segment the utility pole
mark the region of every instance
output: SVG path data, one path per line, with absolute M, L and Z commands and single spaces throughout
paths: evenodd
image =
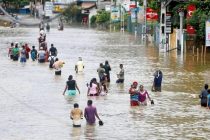
M 142 39 L 145 45 L 146 43 L 146 30 L 147 26 L 146 15 L 147 4 L 147 0 L 144 0 L 143 2 L 144 16 L 144 22 L 142 28 L 143 36 L 142 34 Z
M 113 0 L 111 0 L 110 9 L 110 33 L 112 29 L 112 16 L 111 18 L 112 12 L 112 6 Z
M 166 26 L 166 17 L 165 19 L 166 15 L 166 1 L 161 1 L 161 7 L 160 22 L 160 30 L 159 37 L 160 35 L 159 39 L 160 37 L 159 52 L 166 52 L 166 34 L 165 30 Z
M 184 51 L 183 40 L 183 24 L 184 12 L 182 11 L 179 12 L 180 20 L 180 39 L 181 53 L 185 52 Z
M 137 9 L 138 5 L 137 4 L 137 0 L 135 0 L 135 38 L 137 35 Z

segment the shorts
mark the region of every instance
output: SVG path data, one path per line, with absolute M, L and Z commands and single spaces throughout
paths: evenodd
M 76 95 L 76 90 L 68 90 L 67 94 L 70 96 L 72 96 Z
M 101 82 L 105 81 L 105 76 L 101 77 L 99 77 L 100 81 Z
M 21 57 L 20 60 L 21 63 L 26 62 L 26 58 Z
M 44 63 L 45 61 L 45 59 L 39 59 L 39 63 Z
M 124 83 L 124 79 L 119 79 L 115 82 L 118 83 Z
M 81 127 L 81 125 L 74 125 L 73 123 L 73 127 Z
M 139 106 L 139 105 L 138 101 L 135 101 L 131 100 L 130 103 L 131 106 Z
M 13 59 L 13 55 L 10 55 L 10 59 Z
M 201 103 L 202 108 L 203 107 L 207 107 L 207 103 Z
M 98 92 L 97 94 L 90 94 L 87 96 L 99 96 Z
M 18 61 L 19 56 L 17 55 L 15 56 L 13 56 L 13 61 Z
M 55 75 L 61 75 L 61 71 L 55 71 Z
M 157 92 L 161 92 L 161 85 L 160 87 L 156 86 L 157 87 L 154 87 L 156 92 L 159 91 Z
M 146 106 L 147 106 L 147 100 L 142 101 L 144 102 L 139 102 L 139 105 Z

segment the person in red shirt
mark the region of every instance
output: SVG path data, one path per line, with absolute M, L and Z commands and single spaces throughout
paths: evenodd
M 26 54 L 26 58 L 29 59 L 29 54 L 31 50 L 27 43 L 25 45 Z

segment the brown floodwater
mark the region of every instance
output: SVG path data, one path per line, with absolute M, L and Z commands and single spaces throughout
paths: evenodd
M 112 33 L 83 28 L 65 28 L 63 32 L 53 28 L 47 35 L 48 46 L 53 43 L 58 50 L 58 57 L 65 62 L 61 76 L 54 76 L 54 71 L 49 69 L 47 64 L 39 64 L 30 60 L 24 65 L 19 62 L 13 62 L 7 56 L 8 47 L 11 42 L 26 42 L 37 47 L 38 29 L 34 28 L 28 28 L 6 29 L 1 28 L 0 41 L 1 50 L 0 53 L 0 121 L 0 135 L 2 140 L 49 140 L 116 139 L 122 140 L 141 139 L 202 139 L 207 139 L 210 135 L 210 110 L 200 107 L 198 96 L 202 88 L 205 83 L 210 83 L 210 58 L 209 53 L 204 57 L 194 55 L 190 52 L 183 56 L 173 51 L 169 53 L 159 53 L 157 48 L 152 46 L 142 46 L 140 39 L 128 34 Z M 97 108 L 99 115 L 104 122 L 104 126 L 88 126 L 83 119 L 81 128 L 72 128 L 72 122 L 69 118 L 69 113 L 72 108 L 74 103 L 79 103 L 81 109 L 85 108 L 88 99 L 92 99 L 94 104 Z M 86 97 L 87 89 L 86 84 L 94 77 L 98 78 L 96 70 L 104 60 L 108 60 L 112 68 L 111 75 L 111 82 L 109 86 L 109 94 L 104 97 Z M 145 107 L 130 107 L 128 90 L 131 84 L 134 80 L 144 85 L 155 102 L 154 106 L 149 105 Z M 62 95 L 67 79 L 71 73 L 77 82 L 82 94 L 73 97 L 64 97 Z M 153 79 L 153 74 L 157 69 L 161 69 L 163 73 L 162 93 L 157 93 L 151 92 L 151 88 Z M 120 63 L 124 64 L 125 74 L 125 82 L 122 86 L 115 83 Z M 75 63 L 80 55 L 83 59 L 85 64 L 85 69 L 84 74 L 76 74 L 74 70 Z

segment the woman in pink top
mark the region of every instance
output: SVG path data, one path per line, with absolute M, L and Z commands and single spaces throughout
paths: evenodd
M 90 96 L 99 96 L 100 90 L 99 92 L 100 87 L 99 89 L 99 84 L 97 82 L 96 78 L 93 78 L 90 82 L 90 86 L 89 84 L 87 95 Z
M 148 97 L 151 102 L 151 99 L 147 91 L 145 90 L 144 89 L 143 85 L 140 85 L 139 89 L 138 93 L 139 91 L 139 98 L 138 96 L 139 105 L 145 105 L 146 107 L 147 103 L 147 99 Z

